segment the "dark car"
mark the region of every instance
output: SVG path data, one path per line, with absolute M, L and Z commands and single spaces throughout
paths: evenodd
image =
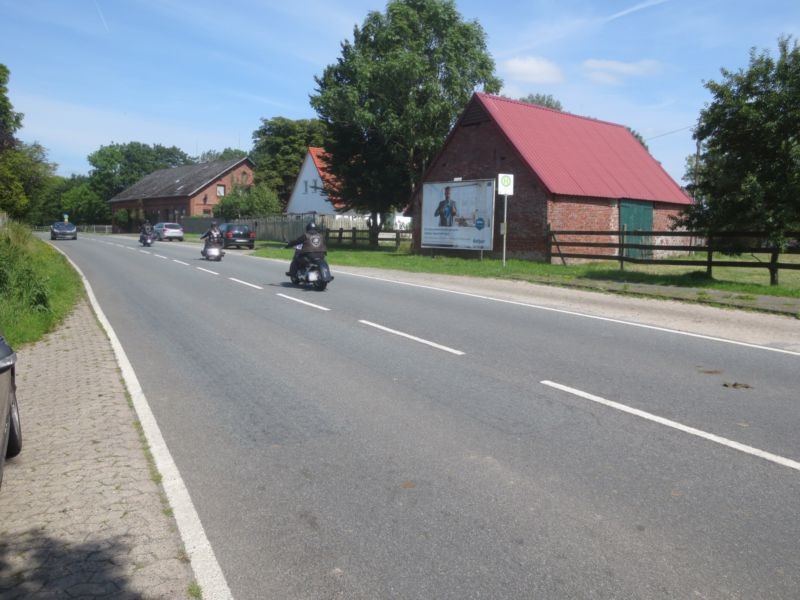
M 175 239 L 182 242 L 184 239 L 184 231 L 182 226 L 177 223 L 156 223 L 153 227 L 157 239 L 161 241 L 166 240 L 171 241 Z
M 63 239 L 70 239 L 77 240 L 77 226 L 73 223 L 62 221 L 57 221 L 50 226 L 50 240 Z
M 234 246 L 238 248 L 246 246 L 250 249 L 254 249 L 255 239 L 255 233 L 248 225 L 229 223 L 222 223 L 219 227 L 222 234 L 223 244 L 223 248 Z
M 0 441 L 0 485 L 2 484 L 3 470 L 5 458 L 13 458 L 20 453 L 22 446 L 22 436 L 18 405 L 16 397 L 15 371 L 16 355 L 6 342 L 4 338 L 0 335 L 0 421 L 3 425 L 2 434 Z

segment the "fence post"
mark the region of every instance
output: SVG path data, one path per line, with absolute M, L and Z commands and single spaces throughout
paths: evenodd
M 712 237 L 710 233 L 707 238 L 707 259 L 706 274 L 708 278 L 712 278 L 713 253 Z
M 619 257 L 620 269 L 622 271 L 624 270 L 625 254 L 625 237 L 626 225 L 622 225 L 619 231 L 619 246 L 618 253 Z
M 357 230 L 354 226 L 352 229 L 352 240 L 353 246 L 356 246 L 357 242 Z
M 551 235 L 551 228 L 549 223 L 547 223 L 545 229 L 545 252 L 546 264 L 552 264 L 552 249 L 551 245 L 552 241 Z
M 338 244 L 341 245 L 342 243 L 343 235 L 343 231 L 344 231 L 343 227 L 341 227 L 339 228 L 338 237 Z
M 400 231 L 398 230 L 396 231 L 395 232 L 395 236 L 396 240 L 395 249 L 396 251 L 399 250 L 400 244 Z

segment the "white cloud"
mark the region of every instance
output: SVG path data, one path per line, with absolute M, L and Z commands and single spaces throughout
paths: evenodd
M 589 59 L 583 62 L 584 69 L 587 73 L 588 78 L 596 83 L 607 85 L 619 85 L 623 83 L 626 78 L 647 76 L 660 72 L 663 66 L 658 61 L 650 60 L 642 60 L 635 62 L 624 62 L 611 60 L 593 59 Z
M 561 83 L 565 78 L 559 66 L 553 62 L 540 57 L 528 56 L 509 59 L 502 64 L 504 75 L 513 80 L 521 82 L 543 84 Z

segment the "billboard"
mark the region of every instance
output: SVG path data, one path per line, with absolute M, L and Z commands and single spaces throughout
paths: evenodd
M 495 180 L 484 180 L 433 182 L 423 184 L 421 231 L 421 247 L 473 250 L 493 250 L 493 225 L 495 189 Z

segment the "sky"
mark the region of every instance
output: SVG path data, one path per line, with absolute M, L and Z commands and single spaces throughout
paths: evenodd
M 0 62 L 11 70 L 7 93 L 16 111 L 25 113 L 18 139 L 43 145 L 60 175 L 89 174 L 88 155 L 105 145 L 132 141 L 178 147 L 191 156 L 228 147 L 250 151 L 253 133 L 264 120 L 280 116 L 292 119 L 316 117 L 308 99 L 315 91 L 315 78 L 340 57 L 342 41 L 349 40 L 370 11 L 385 11 L 385 0 L 85 0 L 0 0 Z M 456 7 L 465 21 L 478 21 L 486 35 L 487 48 L 504 83 L 501 94 L 516 99 L 532 93 L 550 94 L 561 102 L 565 111 L 630 126 L 644 137 L 651 153 L 679 184 L 683 180 L 686 157 L 696 152 L 692 132 L 703 107 L 712 99 L 703 82 L 721 80 L 721 67 L 733 72 L 748 66 L 751 47 L 777 54 L 777 39 L 784 34 L 800 39 L 800 0 L 524 0 L 456 0 Z

